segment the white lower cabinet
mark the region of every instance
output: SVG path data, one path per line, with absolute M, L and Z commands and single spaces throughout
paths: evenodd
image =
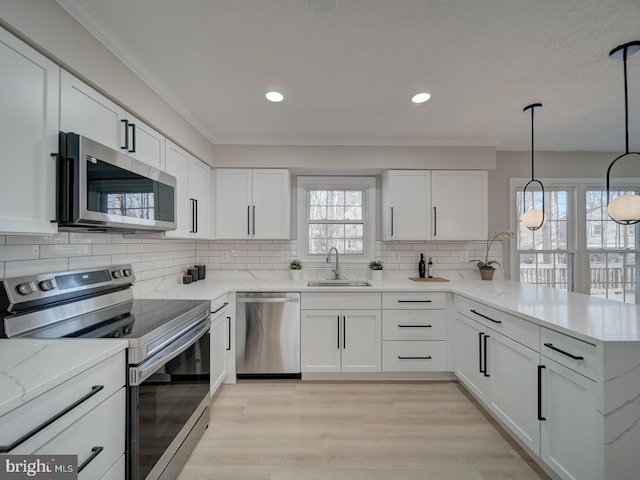
M 104 478 L 123 480 L 125 475 L 124 462 L 126 431 L 126 377 L 125 351 L 121 351 L 70 379 L 39 395 L 0 418 L 0 445 L 13 445 L 8 454 L 65 454 L 78 456 L 78 479 L 83 480 L 92 480 Z M 24 436 L 28 437 L 23 441 L 17 441 Z
M 230 340 L 230 321 L 231 317 L 228 313 L 228 304 L 227 295 L 214 300 L 211 307 L 212 312 L 211 321 L 212 321 L 210 335 L 211 344 L 210 355 L 210 360 L 211 364 L 210 371 L 211 395 L 215 393 L 227 376 L 227 351 L 231 349 Z
M 380 310 L 301 310 L 301 368 L 303 372 L 381 372 L 381 317 Z
M 538 387 L 537 376 L 540 354 L 511 339 L 488 328 L 485 336 L 489 338 L 487 342 L 487 350 L 488 400 L 490 408 L 501 421 L 528 447 L 535 453 L 539 453 L 540 443 L 540 426 L 538 418 Z
M 604 447 L 598 445 L 596 427 L 596 382 L 585 377 L 549 359 L 543 359 L 542 392 L 542 415 L 545 419 L 541 424 L 541 459 L 554 469 L 563 479 L 578 480 L 596 480 L 604 478 L 598 459 L 598 449 Z M 637 478 L 632 475 L 626 478 Z
M 460 313 L 456 313 L 455 322 L 455 341 L 456 363 L 455 372 L 460 381 L 477 397 L 483 401 L 488 395 L 487 377 L 484 368 L 485 360 L 483 354 L 485 350 L 483 347 L 485 327 L 479 323 L 466 317 Z

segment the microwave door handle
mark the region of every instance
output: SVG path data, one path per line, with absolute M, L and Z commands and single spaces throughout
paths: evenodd
M 209 319 L 200 326 L 196 328 L 187 334 L 178 342 L 162 350 L 147 361 L 140 365 L 129 369 L 129 377 L 130 385 L 135 386 L 139 385 L 152 375 L 162 366 L 188 349 L 194 344 L 210 330 Z

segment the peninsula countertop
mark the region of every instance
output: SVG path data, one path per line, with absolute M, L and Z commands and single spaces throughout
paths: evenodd
M 261 291 L 318 292 L 335 293 L 419 291 L 446 292 L 458 294 L 483 304 L 594 344 L 605 342 L 640 342 L 640 306 L 633 305 L 551 288 L 507 280 L 484 281 L 480 280 L 458 280 L 447 282 L 415 282 L 408 279 L 394 279 L 377 281 L 369 280 L 371 287 L 311 287 L 307 285 L 309 279 L 296 281 L 273 278 L 258 278 L 245 271 L 244 276 L 236 274 L 226 277 L 221 273 L 188 285 L 181 284 L 178 277 L 167 277 L 150 288 L 135 294 L 141 298 L 212 299 L 229 292 Z

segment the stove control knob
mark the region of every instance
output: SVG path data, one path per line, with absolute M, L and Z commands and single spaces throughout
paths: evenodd
M 49 291 L 54 289 L 56 287 L 51 279 L 47 279 L 40 282 L 39 283 L 39 288 L 43 291 Z
M 17 289 L 18 293 L 25 296 L 29 295 L 35 291 L 36 287 L 35 283 L 31 282 L 28 282 L 18 285 Z
M 133 274 L 132 273 L 131 269 L 127 268 L 122 271 L 125 277 L 129 277 Z
M 118 279 L 121 278 L 122 274 L 122 271 L 120 270 L 114 270 L 112 273 L 112 275 L 114 279 Z

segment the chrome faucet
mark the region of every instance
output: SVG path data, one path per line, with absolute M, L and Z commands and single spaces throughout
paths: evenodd
M 338 280 L 342 279 L 340 272 L 339 265 L 339 254 L 338 250 L 334 247 L 330 247 L 326 260 L 326 263 L 330 263 L 331 255 L 332 251 L 335 251 L 335 258 L 336 260 L 335 269 L 332 270 L 334 274 L 334 276 L 333 280 Z

